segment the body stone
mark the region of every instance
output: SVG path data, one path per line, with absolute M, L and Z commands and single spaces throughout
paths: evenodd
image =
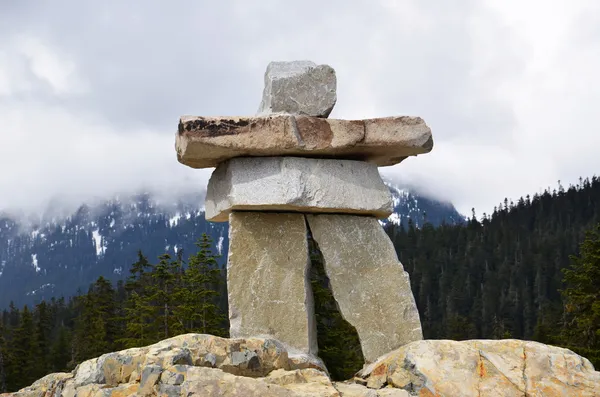
M 241 210 L 264 211 L 289 211 L 307 213 L 339 213 L 362 214 L 385 218 L 391 214 L 393 207 L 391 194 L 381 178 L 376 165 L 360 161 L 287 157 L 264 157 L 260 158 L 235 158 L 219 165 L 213 173 L 208 184 L 205 206 L 206 220 L 226 222 L 231 211 Z

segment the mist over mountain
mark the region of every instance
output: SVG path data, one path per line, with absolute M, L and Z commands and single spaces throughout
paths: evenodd
M 151 193 L 144 193 L 81 205 L 77 210 L 66 216 L 50 206 L 45 215 L 29 216 L 10 214 L 0 215 L 0 308 L 6 308 L 12 300 L 18 306 L 29 304 L 45 299 L 76 294 L 78 290 L 87 291 L 88 286 L 99 276 L 115 281 L 126 277 L 131 263 L 135 262 L 139 249 L 152 261 L 165 252 L 173 256 L 183 252 L 183 259 L 196 251 L 195 242 L 204 232 L 210 236 L 217 252 L 221 254 L 220 265 L 225 266 L 228 243 L 228 223 L 206 222 L 203 211 L 204 191 L 182 195 L 176 200 L 165 200 Z M 386 182 L 392 193 L 394 204 L 394 212 L 383 224 L 390 223 L 407 225 L 410 218 L 415 225 L 421 225 L 426 221 L 436 225 L 442 222 L 457 223 L 464 219 L 451 204 L 436 201 Z

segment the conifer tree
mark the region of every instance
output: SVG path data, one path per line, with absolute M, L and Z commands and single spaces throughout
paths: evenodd
M 4 335 L 4 328 L 3 323 L 4 322 L 0 321 L 0 393 L 7 393 L 6 382 L 5 355 L 6 350 L 7 348 L 7 344 Z
M 151 276 L 153 270 L 153 266 L 139 249 L 138 251 L 138 260 L 131 265 L 130 274 L 124 286 L 127 296 L 123 305 L 123 321 L 125 325 L 124 334 L 118 341 L 124 348 L 138 347 L 147 345 L 156 342 L 156 332 L 154 328 L 155 312 L 151 299 L 151 284 L 153 280 Z
M 66 327 L 61 325 L 57 331 L 57 335 L 50 349 L 51 354 L 50 357 L 50 372 L 66 372 L 73 369 L 74 367 L 71 362 L 73 358 L 71 355 L 71 336 L 69 331 Z
M 586 233 L 586 237 L 580 248 L 580 254 L 571 256 L 571 264 L 570 268 L 563 269 L 566 286 L 562 291 L 564 299 L 565 314 L 567 319 L 564 329 L 565 341 L 572 347 L 577 347 L 585 349 L 588 355 L 593 355 L 596 360 L 600 358 L 600 236 L 600 223 L 595 228 Z
M 152 281 L 150 289 L 150 298 L 154 306 L 156 323 L 155 328 L 157 332 L 156 336 L 157 340 L 166 339 L 178 333 L 175 330 L 180 326 L 175 315 L 175 292 L 180 281 L 181 273 L 181 263 L 172 260 L 170 254 L 164 254 L 159 257 L 159 263 L 155 266 L 151 275 Z
M 29 384 L 37 379 L 35 373 L 30 369 L 35 368 L 37 357 L 36 353 L 38 348 L 36 343 L 35 334 L 35 329 L 32 315 L 28 307 L 24 306 L 22 310 L 18 327 L 14 331 L 13 336 L 11 353 L 12 369 L 10 376 L 12 384 L 8 386 L 9 390 L 16 390 L 14 386 Z
M 125 286 L 126 291 L 135 291 L 139 294 L 144 287 L 144 283 L 146 280 L 146 270 L 152 268 L 152 266 L 147 259 L 143 254 L 141 250 L 138 250 L 137 254 L 138 256 L 138 260 L 132 264 L 129 271 L 130 275 L 127 279 Z
M 102 277 L 100 277 L 90 288 L 88 294 L 81 297 L 81 305 L 82 311 L 75 328 L 75 356 L 78 361 L 89 359 L 114 350 L 119 330 L 116 313 L 117 309 L 116 303 L 114 300 L 114 290 L 109 281 Z
M 35 368 L 30 368 L 35 374 L 36 378 L 40 378 L 49 372 L 50 368 L 49 364 L 48 364 L 50 352 L 51 326 L 51 320 L 48 306 L 44 300 L 35 307 L 35 335 L 37 346 L 36 356 L 37 356 Z
M 210 237 L 205 232 L 195 245 L 200 249 L 195 255 L 190 256 L 187 266 L 184 272 L 182 286 L 178 290 L 176 296 L 179 303 L 175 311 L 177 317 L 185 332 L 194 332 L 210 334 L 220 336 L 227 336 L 227 330 L 223 323 L 226 317 L 218 303 L 218 293 L 221 282 L 221 273 L 217 261 L 217 256 L 212 253 Z
M 125 309 L 125 336 L 119 340 L 124 348 L 140 347 L 156 342 L 155 317 L 155 312 L 154 308 L 151 304 L 149 297 L 143 292 L 139 292 L 133 291 L 127 299 Z

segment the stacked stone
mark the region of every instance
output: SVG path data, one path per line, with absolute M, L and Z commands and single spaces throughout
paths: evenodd
M 310 232 L 323 254 L 325 270 L 341 314 L 357 330 L 366 362 L 410 342 L 422 339 L 421 324 L 407 274 L 399 261 L 394 248 L 377 219 L 390 216 L 393 207 L 391 194 L 381 179 L 377 167 L 396 164 L 408 157 L 429 152 L 433 145 L 431 131 L 420 117 L 394 117 L 360 120 L 341 120 L 327 119 L 336 102 L 336 75 L 330 66 L 303 62 L 271 62 L 267 68 L 262 102 L 256 117 L 181 117 L 176 142 L 178 160 L 185 165 L 196 168 L 216 167 L 208 184 L 205 207 L 207 221 L 230 222 L 230 245 L 227 265 L 230 332 L 232 337 L 273 337 L 287 344 L 292 353 L 317 355 L 316 328 L 309 277 L 310 264 L 307 237 Z

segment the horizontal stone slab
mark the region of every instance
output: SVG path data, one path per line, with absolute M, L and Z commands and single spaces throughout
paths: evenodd
M 244 157 L 231 159 L 219 165 L 209 180 L 205 203 L 206 219 L 210 221 L 226 222 L 231 211 L 268 211 L 314 213 L 340 213 L 370 215 L 384 219 L 392 213 L 393 207 L 391 193 L 382 181 L 376 165 L 360 161 L 290 157 L 272 157 L 252 158 Z
M 181 116 L 176 137 L 176 147 L 178 162 L 194 168 L 211 168 L 228 159 L 239 157 L 288 156 L 328 158 L 336 158 L 365 161 L 381 166 L 389 166 L 399 163 L 409 156 L 414 156 L 432 151 L 433 141 L 430 129 L 420 117 L 401 116 L 361 120 L 343 120 L 304 116 L 282 115 L 260 117 L 205 117 Z

